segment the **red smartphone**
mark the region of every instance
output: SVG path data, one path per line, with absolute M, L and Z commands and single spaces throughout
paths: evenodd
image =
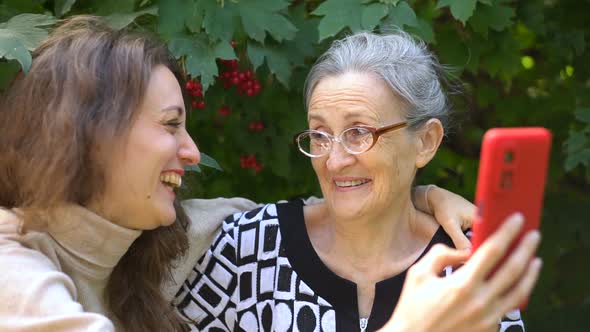
M 547 129 L 539 127 L 523 127 L 521 128 L 495 128 L 487 131 L 484 136 L 481 151 L 475 199 L 478 212 L 474 222 L 472 238 L 473 252 L 513 213 L 519 212 L 524 215 L 525 223 L 516 240 L 512 243 L 508 253 L 515 249 L 521 239 L 528 231 L 539 228 L 551 140 L 551 134 Z M 527 303 L 522 303 L 521 310 L 525 307 Z

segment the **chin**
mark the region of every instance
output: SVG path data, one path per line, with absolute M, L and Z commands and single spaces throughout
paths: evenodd
M 160 224 L 158 225 L 163 226 L 168 226 L 173 225 L 176 220 L 176 214 L 174 210 L 173 209 L 172 213 L 166 213 L 161 220 Z

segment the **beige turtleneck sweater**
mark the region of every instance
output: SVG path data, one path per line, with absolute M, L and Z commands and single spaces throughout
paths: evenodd
M 114 267 L 141 232 L 116 225 L 80 206 L 73 205 L 59 209 L 47 232 L 29 232 L 19 235 L 20 221 L 11 212 L 0 209 L 0 331 L 115 331 L 115 325 L 109 316 L 103 297 L 103 290 Z M 190 200 L 182 202 L 192 222 L 189 231 L 190 251 L 177 265 L 171 282 L 163 286 L 163 290 L 171 300 L 203 252 L 209 245 L 223 218 L 233 213 L 254 208 L 256 204 L 248 200 L 239 198 L 227 199 L 220 198 L 209 200 Z

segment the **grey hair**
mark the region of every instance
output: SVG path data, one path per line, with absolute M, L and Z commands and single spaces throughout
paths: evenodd
M 326 77 L 336 76 L 349 72 L 372 73 L 384 80 L 395 93 L 403 99 L 408 108 L 405 115 L 411 129 L 416 129 L 432 118 L 438 118 L 445 128 L 448 123 L 450 108 L 447 98 L 442 86 L 445 71 L 423 41 L 415 39 L 400 29 L 391 34 L 381 35 L 369 32 L 359 32 L 340 40 L 335 41 L 327 51 L 319 58 L 310 71 L 307 77 L 304 88 L 306 109 L 309 109 L 310 98 L 317 84 Z

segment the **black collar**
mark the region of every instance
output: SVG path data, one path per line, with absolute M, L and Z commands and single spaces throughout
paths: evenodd
M 277 205 L 277 210 L 282 238 L 282 243 L 293 269 L 304 282 L 319 296 L 323 298 L 333 306 L 336 312 L 336 326 L 338 331 L 359 331 L 359 320 L 356 284 L 335 274 L 320 259 L 312 244 L 304 222 L 303 203 L 300 199 Z M 382 327 L 390 318 L 400 296 L 407 270 L 396 275 L 376 283 L 375 296 L 367 331 L 373 331 Z M 435 243 L 443 243 L 452 247 L 452 241 L 440 226 L 418 260 L 422 258 Z

